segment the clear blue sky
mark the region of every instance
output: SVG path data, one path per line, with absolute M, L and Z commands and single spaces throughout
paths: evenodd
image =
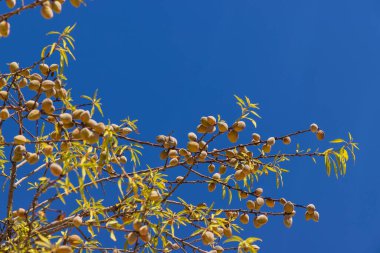
M 88 1 L 88 6 L 76 9 L 66 7 L 61 15 L 51 21 L 44 21 L 35 10 L 12 20 L 12 33 L 10 38 L 0 41 L 0 57 L 2 64 L 15 60 L 27 65 L 35 60 L 46 41 L 45 33 L 52 30 L 61 30 L 67 25 L 79 23 L 75 32 L 77 61 L 72 63 L 68 69 L 69 84 L 76 94 L 91 94 L 98 87 L 106 114 L 111 119 L 118 120 L 128 115 L 139 120 L 141 138 L 152 139 L 158 134 L 172 131 L 183 137 L 197 125 L 200 116 L 219 113 L 230 119 L 239 112 L 234 104 L 233 94 L 246 95 L 261 105 L 260 113 L 263 117 L 257 130 L 265 136 L 278 135 L 305 128 L 314 120 L 327 132 L 327 139 L 345 137 L 349 130 L 360 144 L 356 166 L 351 165 L 346 176 L 338 180 L 326 177 L 322 161 L 315 166 L 310 160 L 297 160 L 287 166 L 292 172 L 285 176 L 285 186 L 276 192 L 272 178 L 263 178 L 260 183 L 268 195 L 285 197 L 299 203 L 315 202 L 322 216 L 318 224 L 304 221 L 302 213 L 296 218 L 292 229 L 283 228 L 281 219 L 274 219 L 259 231 L 250 226 L 244 234 L 263 238 L 262 252 L 310 252 L 380 253 L 379 231 L 380 219 L 380 170 L 377 163 L 380 150 L 378 142 L 380 77 L 380 2 L 373 0 L 354 1 L 350 0 L 297 0 L 269 1 L 251 0 L 231 1 L 221 0 L 197 1 L 95 1 Z M 311 138 L 302 139 L 306 146 L 324 145 Z M 146 163 L 155 164 L 154 157 L 148 154 Z

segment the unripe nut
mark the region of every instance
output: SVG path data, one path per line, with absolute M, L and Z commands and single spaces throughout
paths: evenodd
M 314 204 L 309 204 L 308 206 L 307 204 L 306 210 L 307 208 L 307 212 L 310 214 L 313 214 L 316 209 Z
M 243 224 L 248 224 L 249 222 L 249 215 L 245 213 L 246 214 L 242 214 L 240 217 L 240 222 Z
M 325 134 L 323 130 L 318 130 L 316 134 L 318 140 L 323 140 L 325 136 Z
M 36 121 L 36 120 L 40 119 L 41 115 L 40 111 L 36 109 L 35 109 L 31 111 L 30 112 L 27 117 L 28 119 L 32 121 Z
M 62 167 L 60 165 L 56 163 L 51 163 L 49 167 L 52 174 L 57 177 L 61 176 L 62 172 Z
M 218 128 L 219 132 L 223 133 L 227 131 L 228 131 L 228 126 L 226 122 L 218 122 Z
M 237 131 L 233 130 L 229 132 L 227 136 L 228 136 L 229 141 L 232 143 L 236 143 L 238 139 L 239 136 Z
M 285 203 L 284 208 L 285 213 L 292 213 L 294 210 L 294 204 L 292 202 L 288 201 L 289 202 Z
M 314 123 L 313 122 L 310 126 L 310 131 L 314 133 L 316 133 L 318 130 L 318 125 Z
M 42 17 L 46 19 L 50 19 L 53 18 L 54 14 L 52 9 L 51 7 L 47 5 L 43 5 L 41 9 L 41 13 Z
M 191 152 L 198 152 L 199 150 L 199 144 L 197 142 L 193 141 L 189 141 L 187 147 L 187 149 Z
M 263 225 L 267 223 L 268 221 L 268 217 L 265 215 L 258 215 L 256 219 L 258 223 Z
M 283 143 L 283 144 L 288 145 L 291 143 L 291 138 L 288 136 L 287 136 L 282 139 Z
M 72 253 L 73 251 L 71 247 L 66 245 L 62 245 L 58 247 L 55 251 L 55 253 Z
M 79 216 L 75 216 L 72 221 L 75 227 L 78 227 L 82 225 L 83 221 L 81 217 Z

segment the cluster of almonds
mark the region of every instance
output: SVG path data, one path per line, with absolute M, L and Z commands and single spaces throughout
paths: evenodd
M 205 117 L 201 117 L 200 123 L 197 127 L 196 129 L 198 133 L 211 133 L 215 132 L 217 128 L 220 133 L 224 133 L 228 131 L 227 138 L 233 143 L 235 143 L 238 139 L 238 133 L 244 130 L 246 126 L 245 122 L 240 120 L 241 121 L 236 121 L 230 128 L 228 125 L 225 121 L 222 120 L 218 122 L 214 116 L 203 116 Z
M 71 245 L 74 246 L 78 246 L 84 243 L 83 242 L 82 238 L 79 235 L 75 234 L 73 234 L 66 237 L 65 236 L 65 240 Z M 72 253 L 73 251 L 72 247 L 68 245 L 61 245 L 51 251 L 57 253 Z M 83 222 L 81 217 L 79 216 L 75 216 L 72 221 L 74 226 L 77 227 L 81 226 Z
M 257 145 L 261 143 L 265 143 L 262 146 L 262 151 L 265 153 L 270 153 L 272 146 L 274 146 L 276 142 L 276 139 L 281 139 L 283 143 L 283 144 L 288 145 L 291 143 L 291 139 L 290 136 L 286 136 L 281 138 L 269 137 L 266 141 L 262 141 L 261 138 L 261 136 L 257 133 L 253 133 L 252 136 L 252 143 L 256 144 Z
M 58 14 L 60 14 L 62 10 L 62 4 L 64 4 L 66 0 L 45 0 L 42 4 L 41 10 L 41 14 L 45 19 L 49 19 L 53 18 L 54 14 L 54 12 Z M 81 6 L 82 0 L 70 0 L 71 5 L 77 8 Z
M 252 136 L 252 143 L 257 144 L 264 143 L 262 147 L 262 151 L 265 153 L 270 153 L 272 147 L 276 142 L 276 140 L 281 139 L 283 144 L 288 145 L 292 142 L 290 136 L 280 137 L 282 138 L 269 137 L 266 141 L 262 142 L 261 137 L 258 133 L 253 133 Z M 313 123 L 312 125 L 311 123 L 310 128 L 309 128 L 311 132 L 315 133 L 318 140 L 323 140 L 325 136 L 325 134 L 323 130 L 319 129 L 317 124 Z
M 60 14 L 62 10 L 62 6 L 65 2 L 67 0 L 44 0 L 46 1 L 41 1 L 41 10 L 40 10 L 42 17 L 46 19 L 50 19 L 54 17 L 54 13 L 59 14 Z M 3 37 L 8 37 L 10 33 L 10 23 L 5 20 L 4 20 L 0 22 L 0 38 Z M 16 0 L 5 0 L 7 7 L 11 9 L 15 8 L 17 3 Z M 70 0 L 70 2 L 74 7 L 78 8 L 82 4 L 83 0 Z
M 293 217 L 296 213 L 295 206 L 292 202 L 282 198 L 278 200 L 274 200 L 270 198 L 266 198 L 262 197 L 263 189 L 258 187 L 253 193 L 257 199 L 253 200 L 248 200 L 246 203 L 248 209 L 252 211 L 259 211 L 265 204 L 270 208 L 274 208 L 276 201 L 278 201 L 283 207 L 283 222 L 286 227 L 289 228 L 293 225 Z M 213 244 L 215 239 L 215 234 L 224 236 L 228 238 L 232 236 L 233 232 L 228 222 L 225 227 L 217 226 L 211 226 L 207 229 L 201 234 L 201 239 L 204 245 L 208 245 Z M 249 223 L 250 218 L 248 213 L 244 213 L 240 215 L 238 211 L 226 211 L 225 214 L 227 218 L 230 222 L 238 218 L 241 223 L 245 225 Z M 307 221 L 311 219 L 318 223 L 319 218 L 319 214 L 316 210 L 314 204 L 310 204 L 306 207 L 306 211 L 305 216 Z M 255 228 L 260 228 L 268 222 L 268 216 L 269 214 L 263 214 L 255 215 L 253 220 L 253 224 Z M 214 248 L 212 252 L 223 252 L 223 248 L 218 245 L 219 249 Z M 216 223 L 215 221 L 211 220 L 211 223 Z
M 188 134 L 189 141 L 186 149 L 182 148 L 178 150 L 176 149 L 177 143 L 177 139 L 171 136 L 160 135 L 156 137 L 156 141 L 164 146 L 167 150 L 163 150 L 160 154 L 160 158 L 163 160 L 170 158 L 169 163 L 170 166 L 177 166 L 180 160 L 180 156 L 182 156 L 184 160 L 188 164 L 194 164 L 195 159 L 191 154 L 203 150 L 207 150 L 207 146 L 205 141 L 201 141 L 197 142 L 197 138 L 196 134 L 192 132 Z M 201 151 L 197 158 L 200 160 L 204 160 L 207 155 L 207 151 Z
M 238 121 L 233 124 L 230 128 L 226 122 L 222 120 L 218 122 L 216 121 L 215 117 L 211 116 L 206 116 L 208 117 L 202 117 L 200 123 L 197 127 L 197 132 L 200 133 L 212 133 L 216 131 L 216 125 L 218 128 L 218 132 L 223 133 L 229 131 L 227 135 L 229 140 L 233 143 L 235 143 L 238 139 L 238 133 L 242 131 L 243 131 L 246 126 L 245 122 L 243 121 Z
M 73 234 L 74 235 L 67 236 L 65 239 L 68 243 L 74 246 L 77 246 L 83 243 L 83 241 L 79 235 Z M 18 218 L 23 220 L 27 218 L 27 213 L 25 209 L 24 208 L 20 208 L 17 210 L 13 211 L 12 215 L 14 218 Z M 53 252 L 58 253 L 72 253 L 73 251 L 71 247 L 67 245 L 62 245 L 53 249 Z M 73 226 L 77 227 L 81 226 L 83 222 L 81 217 L 79 216 L 75 216 L 72 220 Z
M 209 245 L 213 245 L 213 247 L 212 251 L 208 251 L 208 253 L 220 253 L 224 252 L 224 248 L 218 245 L 214 245 L 215 240 L 215 235 L 224 236 L 228 238 L 232 237 L 233 233 L 232 229 L 230 225 L 231 224 L 225 224 L 227 225 L 223 227 L 221 226 L 217 226 L 217 221 L 213 220 L 211 220 L 211 224 L 215 224 L 205 230 L 201 235 L 201 240 L 204 245 Z M 237 218 L 238 216 L 238 212 L 233 212 L 230 211 L 226 212 L 228 219 L 233 220 Z M 246 244 L 244 245 L 240 245 L 245 249 L 249 247 L 250 245 Z M 256 245 L 251 245 L 256 249 L 258 250 L 260 248 Z
M 151 240 L 151 235 L 149 231 L 149 226 L 147 225 L 145 225 L 140 221 L 135 220 L 137 221 L 133 222 L 133 227 L 134 231 L 127 234 L 127 240 L 128 244 L 132 245 L 136 243 L 139 237 L 142 241 L 146 243 Z
M 55 0 L 53 1 L 44 1 L 42 4 L 41 9 L 41 13 L 42 17 L 46 19 L 50 19 L 53 18 L 54 14 L 54 12 L 58 14 L 60 14 L 62 10 L 62 4 L 66 1 L 62 0 Z
M 96 143 L 99 139 L 100 134 L 103 134 L 106 128 L 109 127 L 113 130 L 117 129 L 116 131 L 122 135 L 126 135 L 132 131 L 129 127 L 121 128 L 115 124 L 106 127 L 103 122 L 97 123 L 93 119 L 89 119 L 93 122 L 92 127 L 75 128 L 71 134 L 74 139 L 87 141 L 90 144 Z M 21 162 L 25 156 L 25 158 L 29 164 L 36 164 L 39 160 L 39 155 L 36 153 L 27 152 L 25 145 L 28 141 L 24 135 L 16 135 L 14 138 L 14 144 L 16 144 L 12 158 L 12 162 Z M 58 131 L 56 130 L 49 135 L 54 140 L 61 140 L 62 136 L 61 134 L 62 127 L 66 129 L 70 128 L 74 121 L 64 121 L 70 118 L 71 120 L 71 114 L 63 113 L 58 117 L 63 121 L 55 123 L 58 125 Z M 51 163 L 49 167 L 51 172 L 54 176 L 58 176 L 62 175 L 62 167 L 56 163 Z M 53 154 L 54 147 L 47 143 L 43 143 L 40 152 L 47 156 L 49 156 Z M 123 164 L 127 163 L 127 158 L 119 153 L 117 157 L 112 157 L 110 161 L 114 163 Z M 60 149 L 64 152 L 70 149 L 71 143 L 67 141 L 61 143 Z M 104 163 L 108 155 L 107 151 L 101 151 L 99 160 L 100 164 Z M 74 111 L 72 115 L 76 115 L 78 111 L 82 111 L 85 116 L 89 115 L 88 111 L 84 111 L 80 109 Z
M 245 122 L 243 121 L 239 121 L 235 122 L 230 128 L 228 125 L 225 121 L 222 120 L 218 122 L 214 116 L 205 116 L 201 118 L 200 123 L 196 128 L 198 133 L 212 133 L 216 131 L 216 125 L 217 127 L 219 132 L 222 133 L 228 132 L 227 136 L 229 140 L 233 143 L 235 143 L 238 139 L 238 133 L 244 130 L 246 126 Z
M 263 190 L 262 188 L 258 188 L 252 193 L 256 196 L 256 200 L 247 200 L 246 205 L 249 210 L 253 210 L 258 211 L 265 205 L 270 208 L 274 208 L 276 201 L 270 198 L 265 198 L 261 197 Z M 284 225 L 288 228 L 292 227 L 293 221 L 292 217 L 296 214 L 295 205 L 290 201 L 288 201 L 284 198 L 282 198 L 277 201 L 283 206 L 284 220 Z M 306 208 L 307 210 L 305 216 L 307 221 L 311 219 L 318 223 L 319 219 L 319 214 L 316 210 L 314 204 L 309 204 Z M 256 216 L 253 222 L 255 227 L 259 228 L 268 222 L 268 217 L 263 214 Z M 249 217 L 247 213 L 245 213 L 240 216 L 240 222 L 243 224 L 248 224 L 249 220 Z
M 188 135 L 187 149 L 175 149 L 177 141 L 174 137 L 161 135 L 156 138 L 157 142 L 162 144 L 168 150 L 163 150 L 160 155 L 161 159 L 165 160 L 169 157 L 170 158 L 169 165 L 174 166 L 178 165 L 180 156 L 183 156 L 186 163 L 190 165 L 194 164 L 195 160 L 191 153 L 200 153 L 196 156 L 200 161 L 204 161 L 208 154 L 207 151 L 208 146 L 205 141 L 198 141 L 198 137 L 195 133 L 191 132 Z M 218 130 L 222 133 L 228 131 L 228 139 L 233 143 L 237 142 L 239 132 L 244 130 L 245 126 L 246 126 L 244 121 L 236 121 L 230 129 L 225 121 L 216 122 L 215 117 L 211 116 L 207 117 L 201 117 L 201 123 L 197 127 L 197 132 L 202 133 L 211 133 L 216 131 L 216 125 L 218 126 Z M 287 136 L 279 138 L 270 137 L 265 141 L 261 141 L 261 136 L 257 133 L 252 133 L 252 143 L 258 145 L 263 142 L 262 151 L 265 153 L 270 153 L 272 146 L 276 144 L 276 139 L 281 139 L 283 144 L 288 145 L 291 143 L 291 137 Z M 250 171 L 252 166 L 256 171 L 260 165 L 256 164 L 251 166 L 245 165 L 245 169 L 239 164 L 240 168 L 238 167 L 234 177 L 238 180 L 243 180 Z M 226 150 L 226 156 L 230 159 L 228 163 L 233 167 L 237 164 L 238 160 L 234 158 L 236 155 L 234 150 Z M 313 123 L 310 127 L 311 132 L 316 133 L 317 138 L 320 140 L 324 139 L 324 132 L 319 129 L 317 125 Z M 240 151 L 245 153 L 252 157 L 252 152 L 248 151 L 246 147 L 239 147 Z M 220 175 L 225 172 L 226 167 L 223 165 L 220 169 Z M 213 171 L 214 165 L 210 165 L 209 168 L 210 174 Z M 218 155 L 215 151 L 213 155 Z
M 236 149 L 227 150 L 222 154 L 216 150 L 209 152 L 207 151 L 208 147 L 207 143 L 203 140 L 199 140 L 196 134 L 192 132 L 188 133 L 189 140 L 186 148 L 177 149 L 177 139 L 171 136 L 160 135 L 156 137 L 156 141 L 164 146 L 165 150 L 160 153 L 160 158 L 163 160 L 169 159 L 169 166 L 177 166 L 180 162 L 182 157 L 184 162 L 192 166 L 196 160 L 204 161 L 209 154 L 210 154 L 216 157 L 222 155 L 226 157 L 228 166 L 235 168 L 235 179 L 239 181 L 243 180 L 248 175 L 256 172 L 261 165 L 257 163 L 241 163 L 238 157 L 253 157 L 253 153 L 244 146 L 241 146 Z M 238 137 L 238 133 L 244 130 L 246 126 L 244 121 L 237 121 L 229 128 L 225 121 L 221 121 L 217 122 L 215 117 L 211 116 L 201 118 L 200 123 L 197 127 L 197 132 L 202 133 L 211 133 L 215 132 L 217 128 L 220 133 L 228 132 L 228 139 L 233 143 L 237 141 Z M 269 137 L 266 141 L 262 141 L 261 136 L 257 133 L 253 133 L 251 142 L 255 145 L 263 144 L 261 150 L 262 148 L 263 153 L 269 153 L 276 142 L 276 140 L 281 140 L 284 145 L 289 145 L 291 142 L 291 136 L 279 137 Z M 319 130 L 317 125 L 313 123 L 310 127 L 310 130 L 316 134 L 318 139 L 321 140 L 324 138 L 324 132 Z M 226 171 L 227 167 L 225 164 L 221 164 L 219 168 L 219 173 L 216 173 L 211 177 L 215 180 L 219 180 Z M 214 191 L 216 187 L 216 183 L 212 182 L 207 186 L 210 192 Z M 209 172 L 213 173 L 215 169 L 215 165 L 211 163 L 208 167 Z M 180 177 L 176 181 L 180 183 L 181 179 Z M 195 156 L 192 154 L 197 153 Z
M 254 211 L 259 211 L 265 205 L 270 208 L 274 208 L 277 201 L 283 206 L 283 219 L 284 225 L 288 228 L 292 227 L 293 221 L 293 217 L 296 213 L 295 209 L 295 205 L 290 201 L 283 198 L 276 200 L 270 198 L 266 198 L 262 197 L 263 192 L 263 188 L 257 188 L 252 194 L 257 198 L 254 200 L 248 200 L 246 203 L 247 209 Z M 238 218 L 241 223 L 245 225 L 249 223 L 250 218 L 248 213 L 243 213 L 241 214 L 237 211 L 225 211 L 225 214 L 228 220 L 228 224 L 224 227 L 218 226 L 211 226 L 207 229 L 201 234 L 201 239 L 204 245 L 208 245 L 213 244 L 215 240 L 215 235 L 222 235 L 228 238 L 232 236 L 233 232 L 231 227 L 229 223 L 230 222 Z M 259 228 L 265 225 L 268 221 L 268 216 L 271 213 L 265 213 L 261 214 L 256 214 L 253 220 L 253 224 L 255 228 Z M 309 204 L 306 208 L 306 220 L 313 219 L 316 223 L 319 219 L 319 214 L 316 210 L 314 204 Z M 223 252 L 223 248 L 217 245 L 218 249 L 215 246 L 211 252 Z M 216 221 L 211 220 L 211 223 L 216 223 Z
M 13 219 L 14 218 L 19 218 L 23 220 L 26 219 L 27 215 L 26 210 L 23 208 L 19 208 L 19 209 L 12 212 Z
M 191 132 L 187 135 L 189 140 L 187 144 L 187 149 L 183 148 L 179 150 L 175 149 L 177 142 L 176 138 L 170 136 L 160 135 L 156 137 L 156 141 L 164 146 L 168 150 L 163 150 L 160 155 L 160 158 L 163 160 L 170 158 L 169 165 L 173 166 L 178 165 L 179 161 L 179 156 L 183 157 L 185 162 L 190 165 L 194 164 L 195 158 L 191 153 L 198 153 L 196 158 L 203 162 L 206 159 L 208 146 L 206 142 L 202 140 L 198 140 L 197 134 Z M 222 133 L 229 130 L 228 125 L 223 121 L 217 122 L 215 117 L 211 116 L 201 117 L 200 123 L 197 127 L 197 133 L 212 133 L 216 131 L 218 125 L 218 131 Z M 234 132 L 230 136 L 235 136 L 238 131 L 242 131 L 245 127 L 245 123 L 242 121 L 237 121 L 233 126 L 230 132 Z
M 48 77 L 55 75 L 58 70 L 58 64 L 49 65 L 45 64 L 39 64 L 40 73 L 30 73 L 30 69 L 20 69 L 19 64 L 13 61 L 9 66 L 10 73 L 17 73 L 12 82 L 13 88 L 18 90 L 27 89 L 36 94 L 32 100 L 22 99 L 21 104 L 7 105 L 0 110 L 0 118 L 2 122 L 6 121 L 14 115 L 21 114 L 22 118 L 32 122 L 42 119 L 47 121 L 54 125 L 54 130 L 49 134 L 52 142 L 60 141 L 60 152 L 67 152 L 71 146 L 71 141 L 82 140 L 89 144 L 93 144 L 98 142 L 100 137 L 104 135 L 105 131 L 110 131 L 115 132 L 121 136 L 125 136 L 134 131 L 129 127 L 122 127 L 116 124 L 106 125 L 102 122 L 98 122 L 93 119 L 89 111 L 81 109 L 72 109 L 63 111 L 59 109 L 60 113 L 56 114 L 57 110 L 54 104 L 67 98 L 67 92 L 59 78 L 50 81 Z M 22 134 L 14 136 L 13 140 L 14 146 L 12 158 L 12 162 L 21 162 L 24 158 L 30 164 L 36 164 L 40 159 L 39 155 L 44 154 L 47 158 L 53 154 L 54 147 L 51 143 L 45 142 L 38 144 L 36 152 L 27 152 L 25 145 L 29 140 Z M 2 89 L 9 86 L 7 78 L 0 78 L 0 99 L 7 102 L 11 101 L 9 94 L 10 89 Z M 62 167 L 57 163 L 51 163 L 49 167 L 51 172 L 55 176 L 62 176 Z M 123 164 L 127 162 L 127 158 L 121 153 L 111 157 L 110 161 L 119 164 Z M 102 150 L 99 160 L 100 164 L 104 165 L 109 156 L 108 152 Z M 0 142 L 5 142 L 4 137 L 0 135 Z M 42 99 L 43 94 L 46 98 Z
M 32 165 L 37 163 L 38 162 L 40 158 L 38 154 L 38 153 L 27 152 L 25 145 L 28 141 L 25 136 L 21 135 L 18 135 L 14 137 L 14 143 L 17 144 L 14 149 L 14 151 L 13 155 L 11 159 L 13 162 L 18 162 L 22 161 L 24 157 L 28 163 Z M 42 146 L 41 153 L 42 153 L 46 156 L 50 156 L 53 152 L 54 147 L 52 145 L 44 143 L 43 148 Z M 53 175 L 58 176 L 56 175 L 61 175 L 62 169 L 58 164 L 54 163 L 50 164 L 50 168 L 52 171 Z
M 62 129 L 66 130 L 72 128 L 76 125 L 81 125 L 81 124 L 75 121 L 76 119 L 80 120 L 82 124 L 82 128 L 78 127 L 71 132 L 71 137 L 75 140 L 83 140 L 90 144 L 96 143 L 101 135 L 108 129 L 115 131 L 121 135 L 124 136 L 133 131 L 130 127 L 121 128 L 117 125 L 113 124 L 110 126 L 105 126 L 103 122 L 98 123 L 94 120 L 90 118 L 90 113 L 81 109 L 77 109 L 72 112 L 72 114 L 68 113 L 62 113 L 58 117 L 49 115 L 47 120 L 55 124 L 56 130 L 51 133 L 50 136 L 53 141 L 57 141 L 62 139 Z M 24 135 L 18 135 L 14 137 L 14 143 L 18 145 L 14 148 L 14 156 L 12 157 L 12 161 L 18 162 L 22 160 L 22 155 L 25 154 L 27 161 L 31 164 L 35 164 L 38 160 L 38 155 L 35 153 L 30 153 L 26 152 L 25 145 L 28 141 Z M 32 121 L 40 119 L 41 115 L 41 110 L 30 108 L 27 118 Z M 47 156 L 52 154 L 53 150 L 53 146 L 45 143 L 42 149 L 42 153 Z M 42 111 L 46 114 L 46 104 L 52 107 L 54 107 L 48 98 L 43 100 L 42 105 Z M 61 150 L 66 151 L 70 146 L 70 142 L 61 142 Z M 128 159 L 124 156 L 117 157 L 119 163 L 125 163 Z M 106 156 L 106 153 L 101 152 L 100 157 Z M 110 161 L 117 163 L 116 159 Z M 38 106 L 37 101 L 34 105 Z M 45 102 L 49 100 L 49 104 Z M 60 121 L 57 121 L 59 117 Z
M 306 207 L 305 218 L 307 221 L 312 220 L 316 222 L 320 221 L 319 220 L 319 212 L 317 211 L 316 210 L 315 206 L 312 204 L 310 204 Z
M 212 133 L 216 131 L 216 127 L 215 127 L 217 123 L 216 118 L 212 116 L 206 116 L 208 117 L 203 116 L 205 117 L 201 117 L 200 123 L 197 127 L 197 132 L 200 133 Z
M 251 160 L 247 159 L 243 161 L 240 159 L 243 157 L 247 157 L 252 158 L 254 154 L 245 147 L 239 147 L 236 149 L 231 150 L 227 150 L 222 154 L 226 159 L 227 157 L 226 164 L 219 164 L 219 172 L 214 173 L 216 166 L 212 163 L 208 165 L 208 172 L 213 173 L 212 178 L 216 181 L 220 180 L 223 174 L 225 174 L 228 167 L 234 168 L 235 172 L 234 173 L 234 177 L 237 181 L 241 181 L 245 179 L 248 175 L 256 173 L 260 169 L 260 164 Z M 216 187 L 216 182 L 209 182 L 208 188 L 210 192 L 214 191 Z M 244 192 L 239 192 L 240 198 L 246 198 L 249 196 Z M 213 156 L 222 155 L 220 153 L 211 152 Z
M 10 73 L 14 74 L 14 73 L 18 72 L 17 78 L 15 82 L 16 87 L 21 89 L 27 87 L 32 91 L 36 92 L 40 95 L 44 93 L 48 98 L 60 98 L 58 99 L 66 98 L 67 92 L 63 87 L 62 82 L 58 77 L 54 81 L 46 79 L 49 75 L 53 76 L 57 72 L 59 68 L 57 64 L 53 64 L 49 66 L 46 64 L 40 64 L 39 69 L 42 75 L 35 73 L 31 74 L 29 69 L 20 69 L 18 62 L 10 62 L 9 67 Z M 33 109 L 33 107 L 37 107 L 36 101 L 26 101 L 25 106 L 29 109 Z M 8 97 L 8 91 L 0 91 L 0 99 L 5 101 Z M 0 88 L 4 88 L 7 84 L 7 80 L 4 78 L 0 78 Z
M 313 133 L 315 133 L 318 140 L 323 140 L 325 136 L 325 134 L 323 130 L 319 129 L 318 125 L 314 123 L 310 125 L 310 131 Z
M 168 148 L 174 148 L 176 147 L 178 143 L 176 138 L 171 136 L 160 135 L 156 137 L 156 141 L 164 146 L 164 148 L 170 149 Z
M 36 153 L 27 152 L 26 149 L 25 144 L 27 141 L 26 137 L 22 135 L 18 135 L 14 136 L 14 142 L 16 145 L 14 148 L 12 157 L 11 158 L 12 161 L 15 162 L 19 162 L 23 160 L 24 158 L 24 156 L 29 164 L 34 164 L 38 162 L 39 158 L 38 154 Z
M 77 246 L 83 243 L 83 241 L 79 235 L 74 234 L 65 238 L 66 241 L 70 244 L 74 246 Z M 71 247 L 67 245 L 61 245 L 54 248 L 52 252 L 59 253 L 72 253 L 73 251 Z M 12 214 L 14 218 L 18 218 L 23 220 L 26 219 L 27 215 L 26 210 L 23 208 L 19 208 L 19 209 L 15 211 L 14 210 Z M 79 216 L 75 216 L 72 221 L 74 226 L 78 227 L 82 225 L 82 218 Z

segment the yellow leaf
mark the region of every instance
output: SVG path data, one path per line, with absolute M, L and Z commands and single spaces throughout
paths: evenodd
M 112 229 L 110 232 L 110 237 L 113 241 L 117 241 L 117 240 L 113 231 Z
M 240 237 L 238 236 L 231 236 L 230 238 L 224 241 L 224 243 L 231 242 L 240 242 L 244 240 Z
M 259 238 L 255 237 L 250 237 L 245 240 L 245 241 L 250 244 L 255 242 L 256 241 L 263 241 Z
M 342 139 L 337 139 L 330 141 L 330 143 L 339 143 L 346 142 Z

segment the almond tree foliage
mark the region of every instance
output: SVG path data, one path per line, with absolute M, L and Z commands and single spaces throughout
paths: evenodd
M 0 99 L 2 104 L 0 114 L 0 163 L 3 209 L 0 219 L 0 252 L 54 252 L 58 253 L 85 252 L 257 252 L 259 248 L 256 244 L 260 239 L 255 237 L 241 238 L 238 233 L 243 229 L 261 228 L 272 218 L 282 219 L 286 227 L 291 228 L 294 214 L 304 215 L 306 220 L 319 221 L 319 213 L 313 204 L 306 205 L 264 194 L 262 188 L 253 188 L 257 181 L 263 176 L 275 174 L 277 187 L 282 186 L 282 176 L 287 170 L 283 168 L 283 162 L 301 158 L 323 159 L 328 176 L 332 169 L 337 177 L 346 173 L 346 164 L 350 157 L 355 158 L 354 150 L 359 148 L 349 133 L 348 140 L 336 139 L 330 142 L 336 146 L 323 151 L 297 148 L 293 153 L 271 152 L 273 145 L 288 145 L 294 137 L 307 134 L 314 134 L 318 140 L 324 140 L 325 133 L 314 123 L 308 128 L 279 136 L 262 139 L 258 133 L 252 133 L 252 139 L 238 142 L 240 132 L 248 130 L 247 124 L 256 126 L 258 105 L 246 98 L 235 97 L 242 113 L 228 123 L 219 115 L 202 117 L 193 132 L 188 133 L 188 140 L 178 141 L 172 134 L 158 135 L 155 141 L 139 140 L 136 121 L 127 118 L 119 123 L 104 119 L 100 99 L 96 96 L 82 96 L 79 102 L 74 101 L 63 69 L 73 56 L 74 40 L 70 34 L 75 26 L 69 26 L 62 32 L 48 33 L 56 37 L 55 42 L 43 48 L 40 58 L 30 65 L 9 62 L 9 71 L 0 75 Z M 28 4 L 7 0 L 7 4 L 11 11 L 0 16 L 0 32 L 3 37 L 7 37 L 10 31 L 9 18 L 26 10 L 40 7 L 43 18 L 53 18 L 53 12 L 60 13 L 64 1 L 34 1 Z M 201 187 L 210 192 L 220 188 L 214 198 L 239 199 L 239 205 L 218 206 L 218 202 L 197 204 L 203 199 L 176 193 L 184 186 L 192 189 Z M 161 160 L 161 165 L 154 167 L 140 165 L 143 148 L 154 149 Z M 99 197 L 104 189 L 118 188 L 119 195 L 106 196 L 113 204 L 105 206 Z M 106 233 L 115 241 L 124 238 L 124 247 L 103 244 L 99 235 Z M 25 196 L 21 203 L 15 203 L 15 195 L 19 191 Z M 231 144 L 227 146 L 220 146 L 218 140 L 227 138 Z M 83 2 L 71 0 L 73 6 L 78 7 Z

